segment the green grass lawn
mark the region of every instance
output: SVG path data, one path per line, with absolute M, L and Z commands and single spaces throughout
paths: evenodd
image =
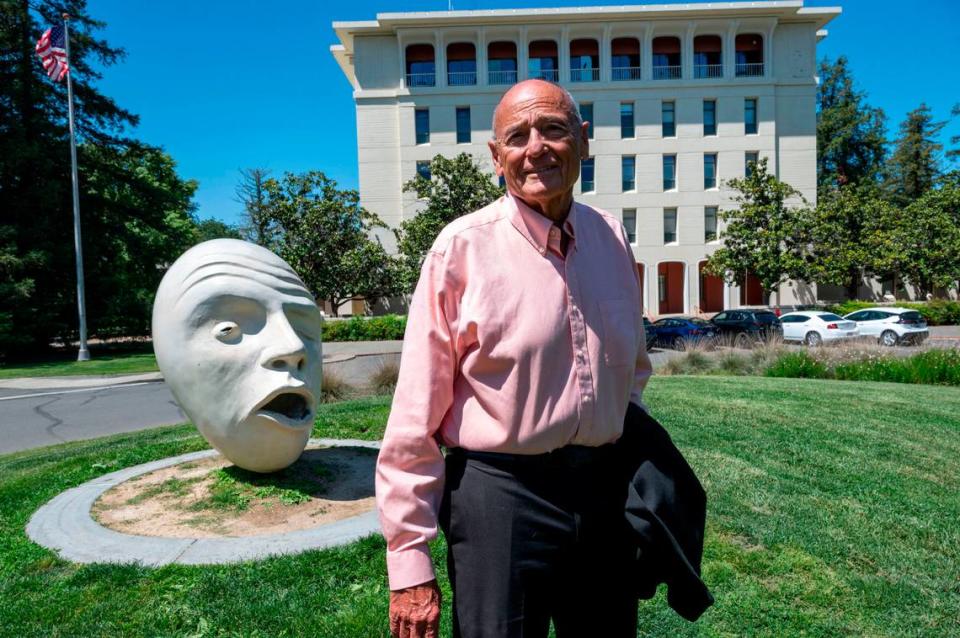
M 640 625 L 644 636 L 960 636 L 960 388 L 797 379 L 685 376 L 653 378 L 646 396 L 652 412 L 664 423 L 701 477 L 710 499 L 703 575 L 718 601 L 697 624 L 686 623 L 667 608 L 663 595 L 641 604 Z M 0 634 L 7 636 L 385 636 L 387 594 L 382 539 L 371 538 L 343 548 L 232 566 L 143 568 L 130 566 L 82 566 L 66 563 L 26 539 L 23 529 L 32 511 L 64 489 L 118 468 L 206 447 L 191 427 L 178 426 L 0 457 Z M 322 407 L 314 435 L 374 439 L 381 435 L 388 408 L 387 398 L 377 397 Z M 443 542 L 434 545 L 439 572 L 443 578 Z M 449 636 L 449 614 L 445 612 L 443 632 Z
M 82 362 L 73 360 L 55 359 L 37 362 L 17 363 L 0 366 L 0 379 L 24 377 L 73 376 L 80 375 L 110 375 L 133 374 L 159 371 L 153 352 L 135 351 L 131 352 L 121 351 L 112 351 L 104 353 L 93 351 L 91 360 Z

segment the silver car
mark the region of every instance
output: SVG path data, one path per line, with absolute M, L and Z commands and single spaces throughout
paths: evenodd
M 929 331 L 926 322 L 918 311 L 906 308 L 896 307 L 876 307 L 861 310 L 845 315 L 845 319 L 856 322 L 862 336 L 867 336 L 875 338 L 884 346 L 895 346 L 901 344 L 919 344 L 929 337 Z

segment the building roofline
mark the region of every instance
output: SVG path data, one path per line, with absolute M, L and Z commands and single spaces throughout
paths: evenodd
M 819 40 L 826 36 L 825 25 L 842 13 L 841 7 L 803 7 L 803 0 L 758 0 L 749 1 L 640 5 L 592 6 L 587 7 L 441 11 L 397 13 L 378 13 L 375 20 L 333 22 L 332 26 L 341 44 L 332 46 L 331 51 L 347 77 L 355 85 L 352 61 L 354 36 L 392 35 L 405 28 L 424 28 L 502 26 L 514 24 L 525 24 L 535 21 L 540 24 L 567 23 L 573 18 L 580 22 L 655 20 L 773 18 L 781 22 L 814 22 Z

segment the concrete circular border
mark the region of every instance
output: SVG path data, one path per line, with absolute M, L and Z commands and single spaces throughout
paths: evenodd
M 25 529 L 28 537 L 37 543 L 58 553 L 61 558 L 79 563 L 135 563 L 145 566 L 157 567 L 173 563 L 191 565 L 226 564 L 291 554 L 345 544 L 380 531 L 376 510 L 342 520 L 295 532 L 231 538 L 166 538 L 125 534 L 104 527 L 92 518 L 91 509 L 98 497 L 109 489 L 131 478 L 180 463 L 207 458 L 219 454 L 214 450 L 204 450 L 139 465 L 104 475 L 58 495 L 35 512 Z M 331 439 L 311 439 L 307 446 L 322 447 L 362 447 L 379 449 L 379 441 Z

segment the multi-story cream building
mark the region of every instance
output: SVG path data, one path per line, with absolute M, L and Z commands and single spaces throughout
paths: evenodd
M 824 26 L 841 12 L 839 8 L 806 8 L 800 0 L 756 2 L 381 14 L 375 20 L 333 23 L 341 42 L 330 49 L 355 90 L 361 203 L 393 227 L 416 213 L 421 203 L 401 188 L 437 154 L 471 153 L 494 174 L 487 147 L 493 110 L 503 92 L 514 82 L 536 76 L 561 83 L 579 103 L 584 119 L 592 122 L 590 160 L 584 163 L 576 199 L 622 217 L 642 273 L 645 309 L 648 315 L 707 312 L 767 302 L 752 277 L 742 289 L 700 272 L 707 256 L 718 247 L 718 211 L 732 204 L 724 181 L 744 175 L 752 159 L 767 158 L 769 170 L 816 202 L 816 43 L 825 36 Z M 816 296 L 812 289 L 788 284 L 780 292 L 780 303 L 810 302 Z

